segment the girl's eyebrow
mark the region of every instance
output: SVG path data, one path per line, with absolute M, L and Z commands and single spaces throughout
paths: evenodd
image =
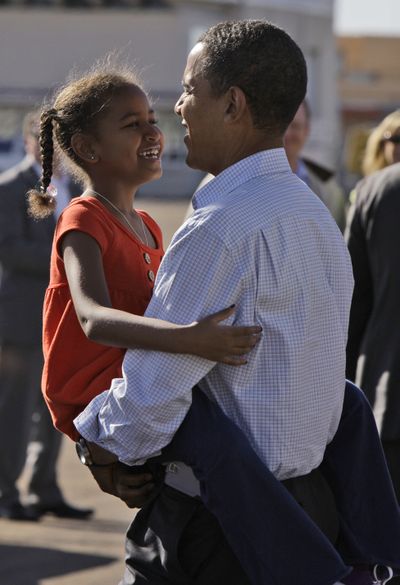
M 120 122 L 121 122 L 128 118 L 132 117 L 136 117 L 140 116 L 141 112 L 127 112 L 120 118 Z M 153 109 L 149 109 L 148 112 L 148 114 L 154 114 L 154 110 Z

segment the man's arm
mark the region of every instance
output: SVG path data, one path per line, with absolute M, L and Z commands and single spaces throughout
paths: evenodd
M 161 449 L 169 443 L 184 418 L 191 403 L 191 389 L 216 365 L 212 362 L 190 355 L 174 355 L 167 353 L 133 350 L 127 352 L 123 364 L 124 378 L 113 380 L 111 389 L 94 399 L 81 415 L 75 419 L 75 425 L 82 436 L 117 455 L 120 461 L 129 464 L 139 463 L 159 453 Z M 233 259 L 231 254 L 215 233 L 204 226 L 198 226 L 191 231 L 187 228 L 181 231 L 168 250 L 160 268 L 154 293 L 146 315 L 181 323 L 192 322 L 214 311 L 238 302 L 242 285 L 242 270 Z

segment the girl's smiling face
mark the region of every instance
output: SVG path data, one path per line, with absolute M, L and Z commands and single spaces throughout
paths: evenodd
M 138 186 L 160 177 L 162 173 L 161 156 L 164 145 L 164 135 L 157 126 L 154 110 L 150 106 L 146 95 L 138 86 L 131 84 L 112 97 L 107 109 L 107 113 L 101 117 L 93 131 L 93 140 L 91 148 L 95 165 L 111 179 L 114 175 L 116 180 L 134 184 Z

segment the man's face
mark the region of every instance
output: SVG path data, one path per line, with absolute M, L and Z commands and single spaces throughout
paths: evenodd
M 25 149 L 26 153 L 32 156 L 38 164 L 41 164 L 41 159 L 39 141 L 40 125 L 39 119 L 33 123 L 29 130 L 24 137 L 24 141 Z
M 308 138 L 310 129 L 305 106 L 301 104 L 297 111 L 295 116 L 288 127 L 284 136 L 284 146 L 289 160 L 297 159 L 299 156 Z
M 198 169 L 215 175 L 222 170 L 224 154 L 224 127 L 225 101 L 223 97 L 217 98 L 212 95 L 210 83 L 201 75 L 201 66 L 204 55 L 204 46 L 199 42 L 189 54 L 183 77 L 183 92 L 175 106 L 175 112 L 182 118 L 182 124 L 187 130 L 184 141 L 188 151 L 186 161 L 191 168 Z

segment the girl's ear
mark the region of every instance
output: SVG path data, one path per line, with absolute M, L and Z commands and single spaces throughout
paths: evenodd
M 96 152 L 95 146 L 93 142 L 93 138 L 85 134 L 81 133 L 75 133 L 71 139 L 71 147 L 75 154 L 77 156 L 83 161 L 87 163 L 94 164 L 98 161 L 98 156 Z
M 246 96 L 242 89 L 237 86 L 233 86 L 229 88 L 226 94 L 226 99 L 225 120 L 229 122 L 235 122 L 239 120 L 248 110 L 248 106 Z

